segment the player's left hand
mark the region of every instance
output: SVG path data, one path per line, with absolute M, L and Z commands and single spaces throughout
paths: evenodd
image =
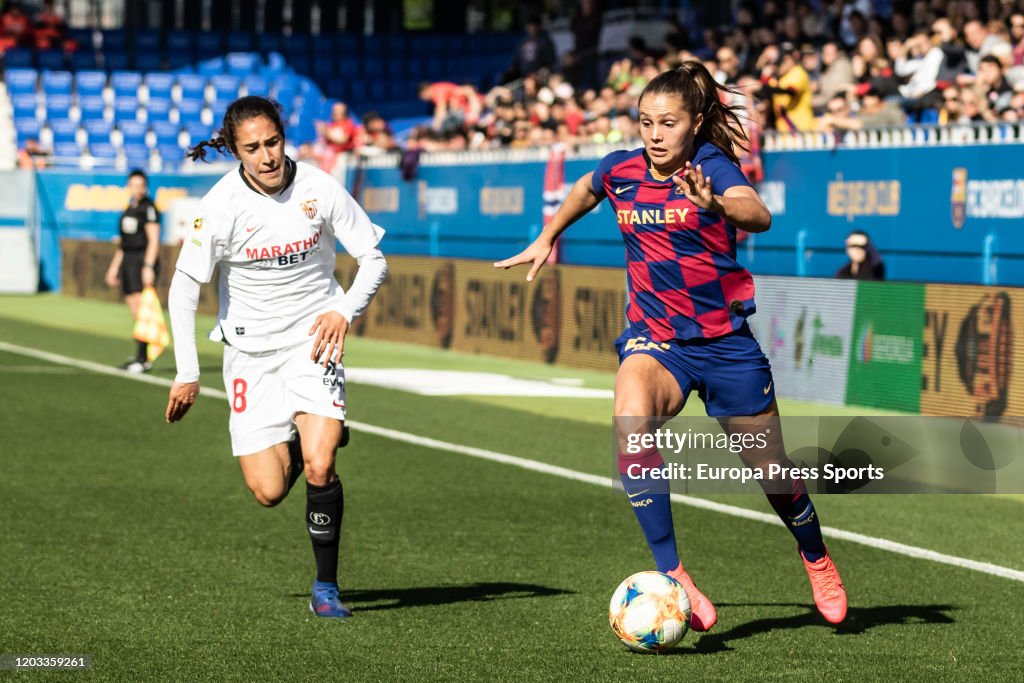
M 310 358 L 313 362 L 320 363 L 323 357 L 322 363 L 325 367 L 331 362 L 340 363 L 343 353 L 345 336 L 349 327 L 349 321 L 340 313 L 336 311 L 329 311 L 318 316 L 309 331 L 310 336 L 316 333 Z
M 714 194 L 710 177 L 705 177 L 700 164 L 695 167 L 687 160 L 681 174 L 672 175 L 672 180 L 688 199 L 697 207 L 719 213 L 721 208 Z
M 153 268 L 143 266 L 141 274 L 141 279 L 143 287 L 150 287 L 154 286 L 155 278 L 155 272 Z

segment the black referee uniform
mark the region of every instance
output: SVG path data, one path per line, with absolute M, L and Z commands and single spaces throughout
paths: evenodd
M 134 205 L 127 208 L 120 217 L 119 230 L 123 256 L 120 267 L 119 274 L 123 295 L 133 294 L 142 292 L 142 271 L 145 253 L 148 245 L 148 239 L 145 227 L 147 223 L 159 223 L 160 215 L 152 200 L 147 196 Z M 154 277 L 159 266 L 158 261 L 154 266 Z

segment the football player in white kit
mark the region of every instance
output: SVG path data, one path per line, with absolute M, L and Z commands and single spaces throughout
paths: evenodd
M 263 97 L 246 96 L 229 105 L 218 136 L 191 149 L 193 159 L 204 159 L 207 147 L 230 151 L 242 163 L 218 181 L 203 199 L 190 236 L 182 247 L 170 288 L 169 303 L 177 369 L 166 412 L 169 424 L 182 419 L 199 394 L 199 369 L 195 338 L 195 319 L 201 283 L 209 282 L 217 265 L 219 306 L 217 332 L 225 341 L 223 375 L 230 402 L 230 431 L 233 450 L 247 485 L 260 504 L 271 508 L 283 500 L 303 470 L 307 481 L 306 526 L 312 542 L 316 568 L 310 609 L 321 617 L 346 617 L 352 614 L 340 601 L 337 580 L 338 551 L 343 504 L 342 486 L 335 472 L 335 454 L 343 438 L 345 414 L 344 371 L 341 362 L 345 336 L 352 320 L 362 312 L 385 277 L 387 265 L 377 245 L 383 233 L 333 177 L 308 164 L 297 164 L 285 155 L 284 127 L 276 103 Z M 360 264 L 353 285 L 345 292 L 335 279 L 336 239 Z

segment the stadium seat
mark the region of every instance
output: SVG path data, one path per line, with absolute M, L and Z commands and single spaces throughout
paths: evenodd
M 310 35 L 306 34 L 293 34 L 284 38 L 284 52 L 287 57 L 293 54 L 308 54 L 311 49 L 312 43 L 312 39 Z
M 31 138 L 38 140 L 41 130 L 41 126 L 37 120 L 33 117 L 31 118 L 15 118 L 14 123 L 17 139 L 17 143 L 19 147 L 23 146 L 26 141 Z
M 210 104 L 210 108 L 214 121 L 218 123 L 221 121 L 228 108 L 235 98 L 233 95 L 231 98 L 216 99 Z
M 10 95 L 31 94 L 35 95 L 38 83 L 38 73 L 35 69 L 15 68 L 8 68 L 5 72 L 5 81 Z
M 81 150 L 77 143 L 73 142 L 62 142 L 53 145 L 53 154 L 59 165 L 70 166 L 72 165 L 77 166 L 81 155 Z
M 128 54 L 123 51 L 117 51 L 111 50 L 102 52 L 103 58 L 103 64 L 105 69 L 109 71 L 125 71 L 131 68 L 131 63 Z
M 70 95 L 62 94 L 53 94 L 46 97 L 46 101 L 45 106 L 47 119 L 67 119 L 72 105 L 72 100 Z
M 165 172 L 178 170 L 184 161 L 184 157 L 185 151 L 177 146 L 166 146 L 157 148 L 161 166 L 161 170 Z
M 147 125 L 138 121 L 130 120 L 118 121 L 118 128 L 121 133 L 123 146 L 132 145 L 146 145 L 146 139 Z
M 80 113 L 80 117 L 83 122 L 88 120 L 103 119 L 105 115 L 106 104 L 101 95 L 89 95 L 87 96 L 79 96 L 78 103 Z
M 278 33 L 260 33 L 255 47 L 261 54 L 268 55 L 275 52 L 280 53 L 284 46 L 284 37 Z
M 225 56 L 225 72 L 240 78 L 243 78 L 256 70 L 261 61 L 258 54 L 250 52 L 232 52 Z
M 175 30 L 167 32 L 166 41 L 167 54 L 169 58 L 173 55 L 184 55 L 187 61 L 192 61 L 195 42 L 195 35 L 192 31 Z
M 6 68 L 35 68 L 35 50 L 24 48 L 12 48 L 5 51 L 3 61 Z
M 363 68 L 364 74 L 367 78 L 372 79 L 379 80 L 384 78 L 384 62 L 381 58 L 368 56 L 363 63 Z
M 186 124 L 185 128 L 189 138 L 189 144 L 193 146 L 200 141 L 209 139 L 212 135 L 213 131 L 213 127 L 199 121 Z
M 268 96 L 270 92 L 269 82 L 267 78 L 261 75 L 251 74 L 244 79 L 243 84 L 247 95 L 255 95 Z
M 296 73 L 303 74 L 307 74 L 311 73 L 312 67 L 312 62 L 310 56 L 307 54 L 290 54 L 288 57 L 288 62 L 290 66 Z
M 196 38 L 195 54 L 198 60 L 206 60 L 220 55 L 223 51 L 223 37 L 219 32 L 213 31 L 206 31 L 198 34 Z
M 37 54 L 36 62 L 40 70 L 61 70 L 65 69 L 66 65 L 65 53 L 61 50 L 40 50 Z
M 149 99 L 154 99 L 161 98 L 170 100 L 172 96 L 172 92 L 176 77 L 172 74 L 159 72 L 146 74 L 144 78 L 144 82 L 147 87 L 148 95 Z
M 362 50 L 363 58 L 375 60 L 386 56 L 386 47 L 384 37 L 379 35 L 374 35 L 364 36 L 363 41 Z
M 140 52 L 135 54 L 135 68 L 144 72 L 153 72 L 161 70 L 163 66 L 162 56 L 157 52 Z
M 148 122 L 152 124 L 154 122 L 161 121 L 165 122 L 170 121 L 171 117 L 172 101 L 167 98 L 151 98 L 143 109 L 146 113 Z
M 178 74 L 177 81 L 179 89 L 177 100 L 180 105 L 186 101 L 195 101 L 201 104 L 205 99 L 206 78 L 197 74 Z
M 240 80 L 237 76 L 229 74 L 219 74 L 211 77 L 210 82 L 214 91 L 214 100 L 236 99 L 238 95 Z
M 41 75 L 41 88 L 46 95 L 71 95 L 72 87 L 73 78 L 71 73 L 67 71 L 43 71 Z
M 179 125 L 168 121 L 150 121 L 150 127 L 154 135 L 157 146 L 171 144 L 177 144 L 180 129 Z
M 91 52 L 95 50 L 93 29 L 89 28 L 78 28 L 72 27 L 67 29 L 67 37 L 77 45 L 77 51 L 82 52 Z
M 93 70 L 99 68 L 99 63 L 96 54 L 92 48 L 88 47 L 71 53 L 70 58 L 69 66 L 72 71 Z
M 346 78 L 356 78 L 361 76 L 360 69 L 360 64 L 357 58 L 348 57 L 342 59 L 336 63 L 336 75 Z
M 101 160 L 107 160 L 111 162 L 117 158 L 117 149 L 110 143 L 98 142 L 89 145 L 88 150 L 90 155 L 95 158 Z
M 147 29 L 137 29 L 132 40 L 133 49 L 137 60 L 140 54 L 147 53 L 155 54 L 159 56 L 161 51 L 161 38 L 159 30 Z
M 371 101 L 375 102 L 389 100 L 389 84 L 387 81 L 374 79 L 370 83 L 370 87 L 369 94 Z
M 317 54 L 311 61 L 311 69 L 308 73 L 316 76 L 317 78 L 326 80 L 332 77 L 335 73 L 335 69 L 336 61 L 334 57 L 329 54 Z
M 38 109 L 38 101 L 36 93 L 25 93 L 11 96 L 12 110 L 13 108 L 15 118 L 36 118 Z
M 184 125 L 190 123 L 202 121 L 203 102 L 196 100 L 185 100 L 178 104 L 177 108 L 178 114 L 178 120 L 179 124 Z
M 114 71 L 110 77 L 110 85 L 116 99 L 127 97 L 135 99 L 138 97 L 138 91 L 142 83 L 142 76 L 139 72 L 123 71 Z
M 113 29 L 111 30 L 105 30 L 101 31 L 102 50 L 105 52 L 112 50 L 118 50 L 125 51 L 127 47 L 126 33 L 121 29 Z
M 271 52 L 267 55 L 266 65 L 259 71 L 263 76 L 271 80 L 275 79 L 288 71 L 288 67 L 284 57 L 277 51 Z
M 198 64 L 196 70 L 198 74 L 207 78 L 216 75 L 223 74 L 225 66 L 224 58 L 219 56 L 204 60 Z
M 339 58 L 358 58 L 360 50 L 360 40 L 358 35 L 353 33 L 338 33 L 333 36 L 333 54 Z
M 124 154 L 127 168 L 137 168 L 148 169 L 151 155 L 150 149 L 144 145 L 126 145 L 124 148 Z
M 109 142 L 111 133 L 113 129 L 112 123 L 103 119 L 91 119 L 83 121 L 83 124 L 89 144 L 96 142 Z
M 407 59 L 392 57 L 387 58 L 387 74 L 390 79 L 405 78 L 407 71 Z
M 75 83 L 75 91 L 79 98 L 94 96 L 101 96 L 106 85 L 107 77 L 105 73 L 101 71 L 86 70 L 77 72 L 74 77 Z
M 407 50 L 407 36 L 404 34 L 397 33 L 393 34 L 389 34 L 385 36 L 385 45 L 388 57 L 394 58 L 404 56 Z
M 47 121 L 47 126 L 50 130 L 54 144 L 65 142 L 75 142 L 77 145 L 77 138 L 78 124 L 68 119 L 51 119 Z
M 136 98 L 132 97 L 123 97 L 115 100 L 114 107 L 114 116 L 118 123 L 137 120 L 138 110 L 138 102 Z
M 349 97 L 353 102 L 362 103 L 367 102 L 367 82 L 363 79 L 353 79 L 349 85 Z
M 229 53 L 241 53 L 249 51 L 253 49 L 253 35 L 247 32 L 231 31 L 226 38 L 226 48 Z

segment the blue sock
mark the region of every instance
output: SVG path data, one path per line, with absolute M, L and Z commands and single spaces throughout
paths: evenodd
M 618 459 L 620 475 L 627 496 L 651 550 L 658 571 L 668 572 L 677 568 L 680 563 L 674 532 L 670 503 L 670 488 L 668 479 L 649 477 L 651 470 L 664 468 L 664 462 L 657 450 L 653 449 L 637 455 L 620 454 Z
M 797 541 L 802 555 L 810 562 L 815 562 L 826 556 L 826 549 L 822 537 L 820 523 L 813 504 L 807 492 L 797 494 L 768 494 L 768 500 L 773 508 Z

